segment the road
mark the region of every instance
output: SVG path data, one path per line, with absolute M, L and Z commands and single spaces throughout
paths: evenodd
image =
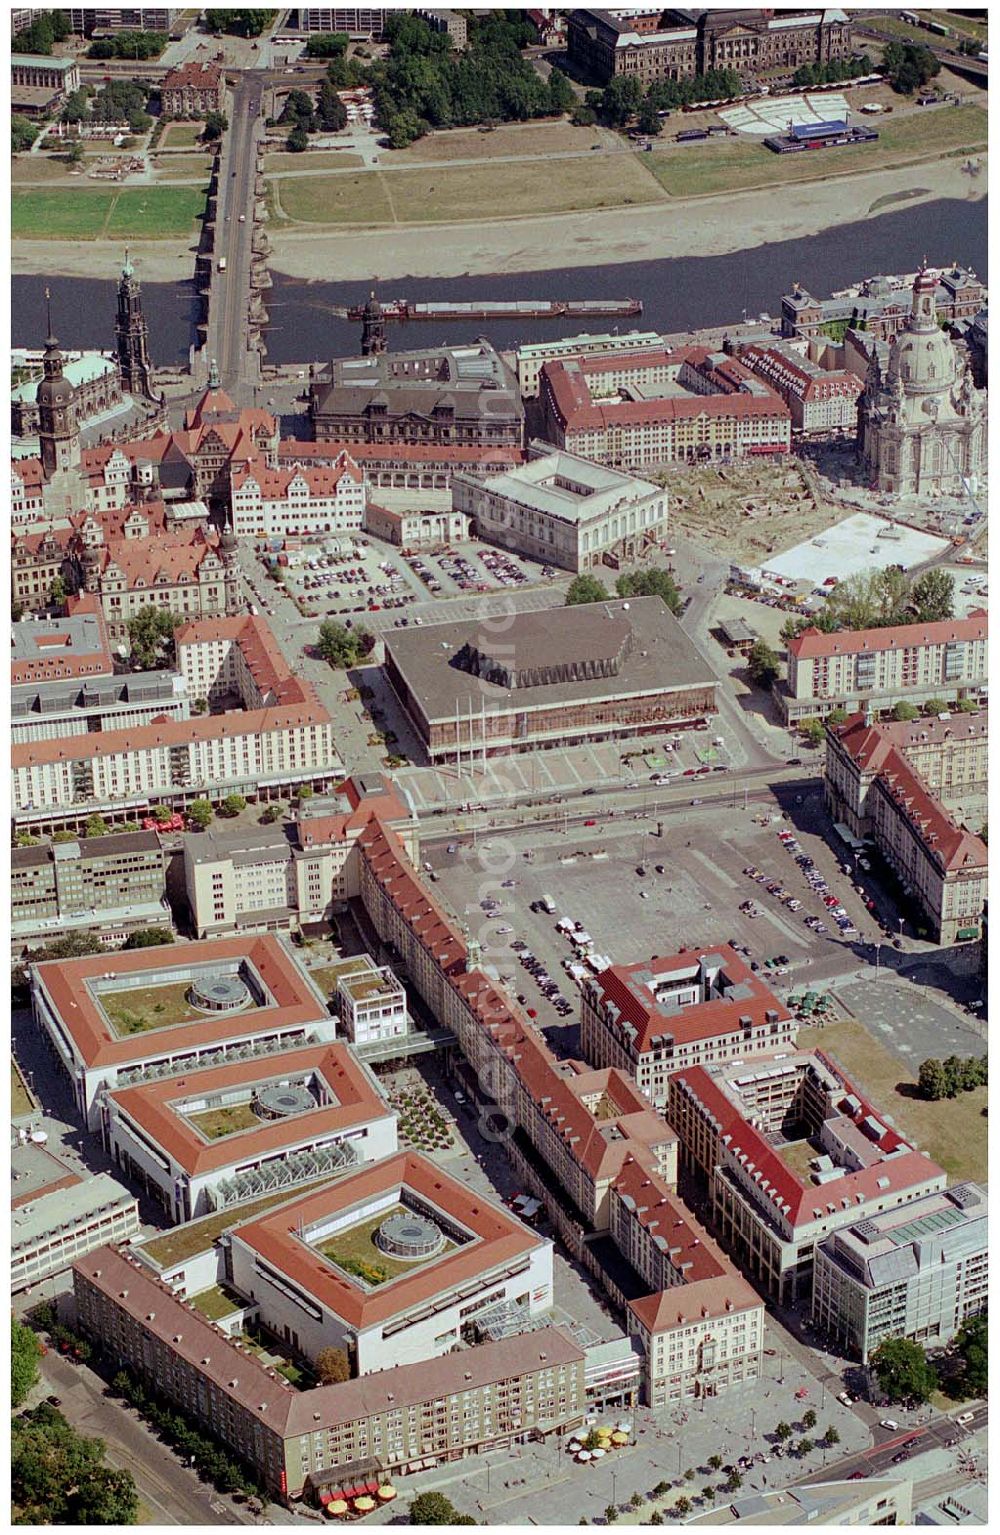
M 217 232 L 207 337 L 208 358 L 217 363 L 223 387 L 238 401 L 259 379 L 259 353 L 248 349 L 251 261 L 258 142 L 263 130 L 261 103 L 264 75 L 256 70 L 241 73 L 232 97 L 231 126 L 224 139 L 220 161 L 217 212 Z M 219 272 L 219 259 L 226 259 L 226 271 Z

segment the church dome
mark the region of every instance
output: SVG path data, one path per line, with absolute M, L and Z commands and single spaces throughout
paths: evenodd
M 40 382 L 36 394 L 36 403 L 40 406 L 61 409 L 67 409 L 75 399 L 74 385 L 60 372 L 51 376 L 47 376 Z
M 946 332 L 937 323 L 935 296 L 937 280 L 930 274 L 922 270 L 915 279 L 911 314 L 905 327 L 892 343 L 887 370 L 888 383 L 894 384 L 898 381 L 905 396 L 947 392 L 953 386 L 957 373 L 958 361 L 954 345 Z

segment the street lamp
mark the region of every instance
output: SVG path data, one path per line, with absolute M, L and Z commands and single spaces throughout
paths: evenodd
M 876 939 L 874 943 L 875 955 L 875 964 L 876 972 L 875 981 L 878 982 L 880 971 L 880 957 L 881 941 Z

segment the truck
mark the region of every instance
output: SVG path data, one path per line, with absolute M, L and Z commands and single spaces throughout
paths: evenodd
M 546 894 L 541 897 L 539 903 L 544 911 L 549 914 L 554 914 L 557 908 L 555 903 L 551 896 Z
M 227 263 L 226 257 L 221 257 L 218 262 L 218 271 L 223 274 L 226 271 Z

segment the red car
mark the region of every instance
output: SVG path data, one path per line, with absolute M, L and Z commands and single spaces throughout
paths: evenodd
M 593 827 L 597 825 L 596 819 L 588 819 L 583 822 L 585 827 Z
M 527 1015 L 531 1018 L 537 1018 L 538 1015 L 537 1012 L 538 1011 L 530 1007 L 526 1009 Z

